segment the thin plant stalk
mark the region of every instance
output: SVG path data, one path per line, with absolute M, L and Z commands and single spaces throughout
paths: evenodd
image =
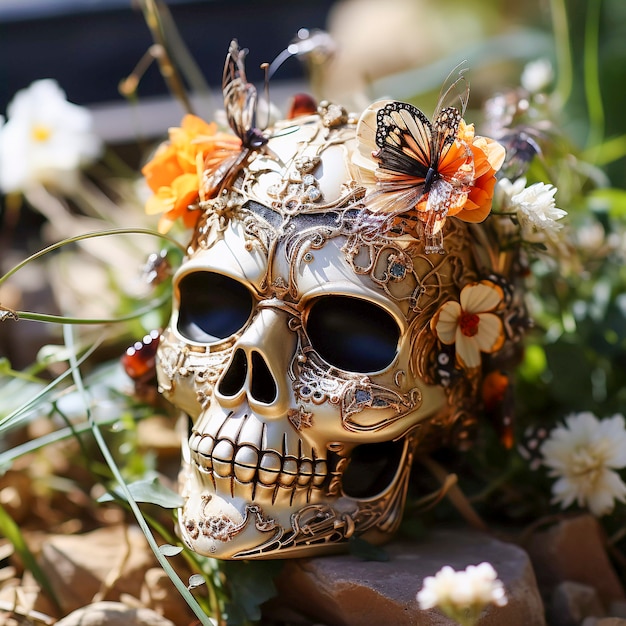
M 573 81 L 573 71 L 571 45 L 567 12 L 565 4 L 565 0 L 550 0 L 550 6 L 556 50 L 557 74 L 556 94 L 558 98 L 558 102 L 559 106 L 564 106 L 571 96 Z
M 144 18 L 151 32 L 154 41 L 159 47 L 160 53 L 156 57 L 162 75 L 171 92 L 182 104 L 186 112 L 192 114 L 194 111 L 179 74 L 173 64 L 168 51 L 168 47 L 161 21 L 158 7 L 155 0 L 141 0 L 141 7 L 144 14 Z
M 604 133 L 605 116 L 599 79 L 599 36 L 601 9 L 602 5 L 601 0 L 590 0 L 587 5 L 587 11 L 585 29 L 584 54 L 584 86 L 590 127 L 587 142 L 587 148 L 593 150 L 601 145 Z
M 83 384 L 78 361 L 71 351 L 74 342 L 73 337 L 72 327 L 68 325 L 63 327 L 65 342 L 70 354 L 70 368 L 77 390 L 83 398 L 86 415 L 96 442 L 113 476 L 118 483 L 146 539 L 156 558 L 161 565 L 198 619 L 202 626 L 214 626 L 211 620 L 205 613 L 187 587 L 178 576 L 166 558 L 160 551 L 151 531 L 130 491 L 127 486 L 103 437 L 98 424 L 94 419 L 90 409 L 87 394 Z
M 0 275 L 0 285 L 10 277 L 30 262 L 34 261 L 42 257 L 51 252 L 61 248 L 69 244 L 88 239 L 107 236 L 131 234 L 140 234 L 147 235 L 164 239 L 173 244 L 184 252 L 185 248 L 175 239 L 165 234 L 148 229 L 134 228 L 122 228 L 86 233 L 68 238 L 50 245 L 31 255 L 16 265 L 1 277 Z

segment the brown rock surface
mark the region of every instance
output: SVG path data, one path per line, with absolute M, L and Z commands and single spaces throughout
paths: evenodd
M 606 611 L 603 607 L 595 588 L 580 583 L 569 581 L 562 581 L 554 590 L 547 611 L 550 626 L 579 626 L 583 620 L 588 617 L 600 618 L 606 616 Z
M 390 558 L 385 562 L 364 561 L 350 555 L 329 556 L 288 561 L 277 580 L 279 599 L 272 607 L 277 611 L 285 607 L 320 623 L 335 626 L 370 626 L 376 624 L 393 624 L 397 626 L 448 626 L 453 623 L 435 610 L 420 611 L 415 597 L 425 577 L 433 575 L 446 564 L 457 570 L 485 561 L 491 563 L 504 583 L 509 601 L 505 607 L 490 606 L 479 620 L 479 626 L 541 626 L 545 623 L 543 606 L 528 556 L 521 548 L 463 528 L 462 530 L 433 530 L 423 542 L 394 542 L 384 547 Z
M 571 581 L 591 586 L 595 589 L 606 607 L 610 606 L 611 602 L 625 599 L 624 589 L 608 557 L 605 546 L 605 540 L 601 526 L 595 518 L 590 515 L 582 515 L 562 520 L 545 530 L 533 534 L 525 545 L 534 567 L 540 589 L 547 595 L 562 581 Z
M 175 626 L 175 624 L 149 609 L 143 608 L 132 608 L 117 602 L 98 602 L 78 609 L 57 622 L 55 626 Z
M 64 612 L 69 612 L 84 606 L 93 600 L 118 600 L 122 592 L 138 598 L 146 571 L 156 564 L 156 559 L 147 546 L 145 538 L 139 529 L 134 527 L 113 526 L 80 535 L 50 535 L 42 545 L 40 564 L 42 569 L 50 582 Z
M 193 613 L 184 598 L 174 587 L 172 582 L 166 572 L 159 566 L 150 569 L 146 572 L 141 589 L 140 600 L 143 605 L 150 608 L 159 614 L 176 623 L 193 623 Z

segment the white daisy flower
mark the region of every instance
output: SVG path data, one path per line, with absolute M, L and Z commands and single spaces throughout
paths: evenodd
M 0 129 L 0 190 L 6 193 L 23 191 L 35 183 L 64 188 L 71 186 L 78 169 L 98 157 L 102 149 L 102 142 L 92 131 L 92 118 L 90 112 L 83 107 L 68 102 L 65 93 L 54 80 L 46 79 L 33 82 L 28 88 L 17 92 L 7 109 L 7 121 Z
M 551 62 L 547 59 L 543 58 L 528 63 L 523 69 L 520 80 L 522 86 L 532 93 L 538 93 L 544 91 L 552 82 L 554 78 L 554 72 Z
M 540 182 L 526 187 L 526 181 L 523 177 L 512 183 L 507 178 L 499 181 L 496 190 L 496 195 L 502 211 L 515 214 L 520 225 L 522 237 L 528 242 L 542 242 L 546 240 L 556 240 L 556 233 L 562 228 L 562 224 L 558 221 L 568 214 L 567 212 L 556 207 L 554 197 L 557 190 L 553 185 Z
M 469 626 L 475 623 L 486 606 L 492 604 L 499 606 L 507 605 L 507 599 L 503 583 L 497 578 L 497 574 L 491 564 L 484 562 L 476 566 L 470 565 L 463 571 L 455 571 L 451 566 L 445 566 L 433 576 L 425 578 L 422 589 L 417 593 L 417 599 L 421 609 L 426 610 L 437 607 L 445 614 L 465 626 Z
M 563 509 L 576 502 L 581 507 L 586 506 L 595 516 L 602 516 L 612 512 L 616 501 L 626 502 L 626 485 L 615 470 L 626 467 L 626 424 L 623 416 L 619 415 L 599 420 L 591 412 L 582 412 L 568 416 L 564 424 L 552 430 L 548 439 L 542 444 L 541 451 L 546 466 L 550 468 L 549 475 L 557 479 L 552 488 L 553 502 L 560 503 Z

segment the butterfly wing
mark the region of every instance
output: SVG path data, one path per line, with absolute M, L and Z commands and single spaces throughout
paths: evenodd
M 457 136 L 460 123 L 462 118 L 460 113 L 455 107 L 445 107 L 435 119 L 433 126 L 432 149 L 432 167 L 441 174 L 440 166 L 454 142 Z
M 431 166 L 432 158 L 432 127 L 427 117 L 417 108 L 407 103 L 393 101 L 388 103 L 377 112 L 376 144 L 378 149 L 374 156 L 378 161 L 377 177 L 381 190 L 409 186 L 423 186 Z
M 423 195 L 425 178 L 429 168 L 431 130 L 429 121 L 423 113 L 410 104 L 393 101 L 383 101 L 371 105 L 362 115 L 357 128 L 357 141 L 358 149 L 353 156 L 353 162 L 357 167 L 363 182 L 375 189 L 366 195 L 365 203 L 371 216 L 366 220 L 373 229 L 386 229 L 389 225 L 395 228 L 394 217 L 413 209 Z
M 222 86 L 226 116 L 229 124 L 234 133 L 241 139 L 244 147 L 249 147 L 251 135 L 254 128 L 257 97 L 256 87 L 247 81 L 244 62 L 247 51 L 239 48 L 237 40 L 233 39 L 230 45 L 224 68 Z

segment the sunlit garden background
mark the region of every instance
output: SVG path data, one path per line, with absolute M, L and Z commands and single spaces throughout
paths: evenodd
M 270 85 L 270 98 L 283 113 L 293 92 L 306 90 L 358 112 L 384 95 L 414 103 L 426 112 L 433 111 L 442 81 L 459 60 L 467 59 L 471 92 L 467 114 L 481 133 L 498 139 L 519 156 L 496 192 L 495 209 L 513 213 L 529 237 L 527 303 L 534 322 L 512 384 L 503 389 L 497 409 L 485 411 L 474 447 L 467 451 L 444 449 L 417 464 L 401 536 L 418 540 L 439 523 L 465 524 L 517 541 L 532 529 L 561 517 L 589 513 L 600 520 L 611 561 L 622 581 L 626 581 L 626 175 L 624 88 L 626 56 L 626 4 L 621 0 L 473 0 L 338 0 L 325 3 L 173 1 L 31 2 L 0 3 L 0 311 L 0 608 L 14 624 L 52 624 L 65 613 L 38 555 L 47 535 L 76 535 L 128 522 L 141 527 L 187 613 L 181 624 L 247 624 L 261 620 L 261 605 L 275 594 L 272 580 L 281 563 L 220 563 L 181 549 L 173 532 L 178 460 L 173 411 L 156 395 L 149 362 L 156 335 L 169 319 L 170 276 L 181 260 L 190 233 L 181 222 L 159 232 L 159 215 L 144 211 L 151 193 L 139 170 L 187 111 L 207 120 L 220 119 L 222 59 L 232 36 L 249 49 L 249 77 L 262 87 L 261 62 L 270 62 L 291 44 L 295 46 Z M 423 507 L 423 496 L 447 486 L 436 505 Z M 104 598 L 117 582 L 112 578 L 98 591 Z M 20 590 L 12 606 L 8 589 Z M 94 560 L 107 549 L 94 545 Z M 376 549 L 367 558 L 385 558 Z

